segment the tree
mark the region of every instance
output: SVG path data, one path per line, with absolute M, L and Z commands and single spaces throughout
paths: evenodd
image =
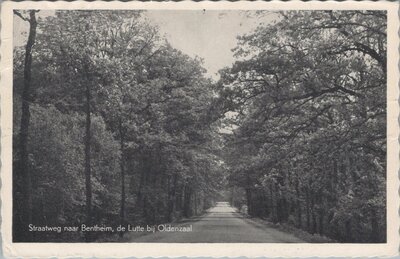
M 126 169 L 127 149 L 134 146 L 136 122 L 135 119 L 137 113 L 141 112 L 143 105 L 140 100 L 140 92 L 144 88 L 138 84 L 142 77 L 144 63 L 155 56 L 161 50 L 156 48 L 159 43 L 157 32 L 153 27 L 138 21 L 140 13 L 136 12 L 131 16 L 115 15 L 111 16 L 116 23 L 109 24 L 106 30 L 102 33 L 103 37 L 103 43 L 96 47 L 103 52 L 100 63 L 100 68 L 103 72 L 103 80 L 102 85 L 99 90 L 99 111 L 102 115 L 109 126 L 110 130 L 114 132 L 119 140 L 121 157 L 120 162 L 121 184 L 120 217 L 120 223 L 125 225 L 126 204 Z M 119 43 L 119 46 L 114 45 L 115 41 Z M 122 237 L 123 232 L 119 233 Z
M 56 17 L 49 17 L 43 29 L 43 43 L 53 54 L 58 67 L 63 70 L 67 70 L 67 73 L 61 72 L 61 74 L 66 80 L 65 90 L 75 89 L 72 93 L 67 95 L 63 92 L 63 100 L 67 99 L 67 110 L 71 105 L 77 105 L 77 108 L 85 112 L 85 170 L 86 200 L 86 221 L 88 225 L 92 225 L 93 216 L 92 209 L 92 188 L 91 151 L 92 133 L 91 134 L 92 114 L 97 111 L 95 105 L 98 99 L 97 95 L 105 81 L 103 74 L 109 63 L 117 61 L 113 56 L 124 46 L 115 46 L 115 39 L 114 35 L 123 31 L 119 27 L 125 25 L 125 31 L 131 34 L 135 33 L 133 24 L 130 21 L 138 16 L 139 12 L 126 13 L 120 13 L 108 11 L 89 11 L 63 12 L 61 11 L 56 13 Z M 125 40 L 127 45 L 133 43 L 128 40 L 129 35 L 125 32 L 125 35 L 119 35 Z M 111 24 L 103 24 L 104 19 L 110 20 Z M 70 29 L 66 31 L 62 29 L 68 24 Z M 123 201 L 121 207 L 121 216 L 123 213 Z M 60 103 L 59 106 L 65 106 L 65 103 Z M 86 98 L 84 100 L 80 99 L 82 95 Z M 121 168 L 123 173 L 123 166 L 121 162 Z M 121 142 L 123 146 L 123 140 Z M 123 154 L 123 148 L 121 150 Z
M 239 113 L 237 123 L 239 127 L 229 142 L 233 183 L 246 190 L 249 213 L 254 216 L 268 215 L 274 222 L 288 222 L 314 233 L 324 234 L 345 242 L 383 242 L 385 232 L 376 229 L 385 229 L 385 218 L 376 216 L 378 210 L 382 215 L 385 208 L 377 203 L 385 204 L 385 137 L 386 31 L 386 17 L 383 11 L 289 11 L 280 13 L 280 18 L 274 25 L 258 27 L 254 33 L 240 37 L 236 53 L 239 60 L 232 67 L 222 71 L 222 79 L 220 83 L 220 94 L 226 99 L 225 108 Z M 237 159 L 244 154 L 244 160 Z
M 205 77 L 200 59 L 190 57 L 175 49 L 159 35 L 156 29 L 141 18 L 139 11 L 58 11 L 40 21 L 32 69 L 32 83 L 35 89 L 35 102 L 32 107 L 32 134 L 28 135 L 32 146 L 30 152 L 30 166 L 35 175 L 33 179 L 34 224 L 75 225 L 96 223 L 115 226 L 123 224 L 157 224 L 200 213 L 213 204 L 222 183 L 218 153 L 220 146 L 216 119 L 209 116 L 210 106 L 216 100 L 212 82 Z M 91 241 L 112 238 L 110 233 L 86 235 L 64 232 L 60 234 L 39 233 L 35 240 L 49 241 L 60 240 Z M 20 49 L 15 47 L 14 99 L 18 100 L 21 96 L 22 77 Z M 14 116 L 18 118 L 22 109 L 15 104 Z
M 30 120 L 30 103 L 32 102 L 31 77 L 32 55 L 32 49 L 35 43 L 37 23 L 36 16 L 36 10 L 28 10 L 29 18 L 24 16 L 20 11 L 14 10 L 14 14 L 21 18 L 23 20 L 29 22 L 29 31 L 27 43 L 25 49 L 24 74 L 24 78 L 22 98 L 21 97 L 22 105 L 21 120 L 19 134 L 19 148 L 20 154 L 17 171 L 19 172 L 19 177 L 23 182 L 22 189 L 17 185 L 14 187 L 18 188 L 20 193 L 22 193 L 23 204 L 14 204 L 21 208 L 25 208 L 23 212 L 21 210 L 21 223 L 16 218 L 15 226 L 21 225 L 22 230 L 19 231 L 24 231 L 27 226 L 32 222 L 32 215 L 31 174 L 28 167 L 28 139 Z M 16 179 L 18 175 L 15 175 Z

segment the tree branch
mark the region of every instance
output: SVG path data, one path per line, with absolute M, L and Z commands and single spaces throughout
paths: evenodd
M 13 13 L 19 17 L 23 20 L 29 22 L 30 22 L 30 20 L 22 15 L 19 11 L 15 10 L 13 10 Z

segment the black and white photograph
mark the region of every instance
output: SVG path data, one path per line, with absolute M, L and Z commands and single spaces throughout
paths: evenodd
M 314 9 L 178 9 L 101 9 L 13 8 L 12 13 L 12 130 L 12 206 L 12 243 L 211 243 L 386 244 L 388 240 L 388 174 L 398 171 L 388 172 L 388 120 L 394 120 L 388 114 L 388 12 L 382 8 Z

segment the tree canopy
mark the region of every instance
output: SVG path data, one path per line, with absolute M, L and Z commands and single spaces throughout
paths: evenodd
M 28 233 L 26 224 L 67 226 L 83 224 L 94 225 L 161 224 L 200 214 L 212 206 L 216 200 L 226 198 L 242 212 L 281 224 L 286 224 L 342 242 L 386 242 L 386 94 L 387 52 L 386 15 L 384 11 L 351 10 L 341 11 L 283 11 L 278 13 L 276 21 L 258 26 L 254 31 L 238 37 L 237 47 L 233 51 L 236 62 L 220 71 L 220 79 L 217 83 L 207 76 L 200 57 L 192 57 L 173 47 L 151 22 L 144 18 L 145 11 L 101 10 L 57 10 L 54 15 L 37 19 L 35 10 L 14 13 L 30 25 L 28 40 L 25 46 L 14 48 L 14 172 L 13 176 L 14 214 L 13 241 L 98 241 L 114 239 L 106 234 L 85 234 L 81 232 L 43 233 Z M 264 16 L 266 12 L 260 11 L 251 15 Z
M 55 15 L 39 20 L 37 38 L 33 49 L 31 123 L 28 141 L 29 153 L 29 169 L 35 176 L 32 182 L 32 223 L 54 225 L 90 223 L 114 225 L 133 223 L 153 224 L 167 222 L 201 213 L 213 204 L 222 180 L 218 171 L 217 143 L 218 127 L 208 117 L 209 106 L 215 98 L 212 82 L 205 77 L 200 59 L 190 57 L 173 47 L 158 33 L 157 29 L 142 19 L 140 11 L 56 11 Z M 24 49 L 16 48 L 14 83 L 15 95 L 14 115 L 17 128 L 21 109 L 19 104 L 23 67 L 21 60 Z M 38 237 L 44 241 L 56 239 L 65 240 L 65 235 L 52 236 L 48 232 Z M 27 213 L 26 208 L 17 206 L 17 215 Z M 27 235 L 13 236 L 18 241 L 27 240 Z M 16 148 L 14 155 L 15 162 L 21 161 Z M 89 241 L 102 237 L 90 236 L 85 239 Z M 83 236 L 74 236 L 77 241 Z
M 383 11 L 280 11 L 280 17 L 274 25 L 257 27 L 256 32 L 240 37 L 235 53 L 238 60 L 233 66 L 222 71 L 220 86 L 221 96 L 226 100 L 225 109 L 237 112 L 236 124 L 238 128 L 227 140 L 229 151 L 227 155 L 231 169 L 231 184 L 243 188 L 249 213 L 255 216 L 268 216 L 275 222 L 289 222 L 301 228 L 345 242 L 385 241 L 386 235 L 385 227 L 386 181 L 386 17 Z

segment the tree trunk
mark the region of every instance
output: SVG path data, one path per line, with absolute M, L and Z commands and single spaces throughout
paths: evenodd
M 321 209 L 319 215 L 319 234 L 322 235 L 324 234 L 324 216 L 325 214 L 323 209 Z
M 184 194 L 184 216 L 186 217 L 190 217 L 191 215 L 191 203 L 192 193 L 190 187 L 186 186 L 185 185 Z
M 24 84 L 22 96 L 22 108 L 21 121 L 19 135 L 20 164 L 19 167 L 20 176 L 23 184 L 18 188 L 22 194 L 22 204 L 18 207 L 21 211 L 21 217 L 23 234 L 28 240 L 30 237 L 29 232 L 25 231 L 30 223 L 32 223 L 32 211 L 33 207 L 32 202 L 32 185 L 31 174 L 28 168 L 28 142 L 30 118 L 30 102 L 32 101 L 31 90 L 31 84 L 32 82 L 31 77 L 32 55 L 32 48 L 35 42 L 37 23 L 35 15 L 36 11 L 32 10 L 29 12 L 30 17 L 28 21 L 30 24 L 29 34 L 27 44 L 25 50 L 24 75 Z
M 297 222 L 297 227 L 301 229 L 302 227 L 302 211 L 300 199 L 299 182 L 298 178 L 296 181 L 296 204 Z
M 314 234 L 317 232 L 317 222 L 316 217 L 315 200 L 315 194 L 312 190 L 310 195 L 311 197 L 311 208 L 312 224 L 312 228 L 311 233 Z
M 197 215 L 198 211 L 197 197 L 197 193 L 195 190 L 194 195 L 194 215 Z
M 172 178 L 172 184 L 170 184 L 170 179 L 168 180 L 169 190 L 169 195 L 168 214 L 168 221 L 170 222 L 174 220 L 174 217 L 173 217 L 175 209 L 176 198 L 177 180 L 177 176 L 175 173 Z
M 374 208 L 373 210 L 372 208 L 371 213 L 371 232 L 370 237 L 369 239 L 373 242 L 382 242 L 380 239 L 379 232 L 379 228 L 377 214 Z M 382 241 L 385 242 L 386 240 Z
M 235 200 L 235 187 L 234 185 L 231 189 L 231 193 L 232 193 L 231 197 L 231 201 L 230 201 L 232 206 L 235 207 L 236 207 Z
M 89 83 L 89 79 L 86 83 L 86 92 L 85 90 L 86 99 L 85 110 L 86 114 L 85 131 L 85 175 L 86 197 L 86 223 L 88 226 L 92 226 L 92 199 L 91 176 L 91 111 L 90 107 L 91 99 L 91 91 Z M 88 233 L 85 237 L 86 241 L 90 243 L 92 235 Z M 87 68 L 86 70 L 86 76 L 87 74 Z
M 145 172 L 144 168 L 141 168 L 140 171 L 140 176 L 138 189 L 137 193 L 137 197 L 136 206 L 141 206 L 142 208 L 143 198 L 143 191 L 145 183 Z M 142 155 L 142 160 L 144 160 L 143 157 Z
M 147 213 L 147 189 L 148 177 L 148 173 L 150 169 L 148 165 L 149 155 L 146 151 L 141 155 L 142 167 L 140 170 L 140 179 L 137 196 L 136 204 L 136 208 L 140 209 L 145 220 L 148 220 Z
M 124 136 L 122 126 L 122 122 L 120 118 L 119 123 L 120 145 L 121 157 L 120 165 L 121 175 L 121 195 L 120 214 L 120 224 L 123 225 L 125 224 L 125 202 L 126 198 L 125 189 L 125 152 L 124 145 L 125 147 L 124 140 Z M 121 238 L 123 236 L 124 232 L 121 231 L 120 234 Z
M 270 194 L 269 192 L 270 200 L 270 217 L 275 224 L 277 221 L 277 215 L 275 199 L 275 195 L 276 195 L 275 191 L 273 187 L 274 187 L 273 183 L 270 183 L 270 189 L 269 187 Z
M 252 197 L 251 192 L 249 188 L 246 188 L 246 192 L 247 208 L 247 214 L 251 216 L 253 216 L 252 205 Z
M 308 188 L 306 188 L 305 192 L 306 198 L 305 196 L 306 204 L 306 223 L 307 231 L 310 231 L 310 208 L 309 193 Z

